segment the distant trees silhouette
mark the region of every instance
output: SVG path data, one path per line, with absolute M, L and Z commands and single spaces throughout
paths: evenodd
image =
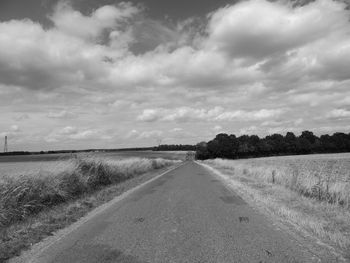
M 165 144 L 161 145 L 160 145 L 156 147 L 155 146 L 153 150 L 158 151 L 196 151 L 196 145 L 191 145 L 173 144 L 169 145 Z
M 218 134 L 214 139 L 208 142 L 202 142 L 196 145 L 196 158 L 198 159 L 223 158 L 232 159 L 281 155 L 312 154 L 310 153 L 327 153 L 350 152 L 350 134 L 340 133 L 335 133 L 331 135 L 326 134 L 318 137 L 310 131 L 303 131 L 300 136 L 296 136 L 293 132 L 287 132 L 285 136 L 278 134 L 269 135 L 264 138 L 260 138 L 256 135 L 244 135 L 237 137 L 234 134 L 230 135 L 223 133 Z

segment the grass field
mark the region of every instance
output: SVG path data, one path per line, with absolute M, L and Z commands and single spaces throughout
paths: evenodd
M 56 174 L 65 171 L 71 164 L 70 160 L 75 156 L 82 158 L 87 157 L 104 159 L 105 160 L 120 160 L 132 158 L 144 158 L 151 159 L 160 158 L 172 160 L 184 160 L 186 156 L 186 152 L 171 152 L 149 151 L 122 151 L 120 152 L 99 152 L 93 153 L 63 154 L 50 154 L 30 155 L 8 156 L 0 156 L 0 180 L 5 176 L 35 175 L 42 173 L 49 174 Z
M 232 161 L 224 160 L 215 160 L 217 164 L 224 168 L 230 169 L 262 181 L 275 183 L 281 185 L 298 192 L 302 195 L 320 200 L 324 200 L 330 203 L 334 203 L 350 208 L 350 153 L 345 154 L 328 154 L 314 155 L 294 156 L 278 157 L 262 158 L 239 160 Z
M 170 160 L 159 158 L 152 159 L 140 158 L 116 159 L 93 155 L 94 156 L 78 156 L 62 162 L 58 169 L 53 169 L 35 174 L 31 173 L 20 175 L 7 174 L 0 178 L 0 226 L 6 226 L 16 221 L 21 220 L 29 215 L 37 213 L 47 207 L 51 207 L 60 203 L 66 202 L 86 193 L 92 192 L 101 187 L 119 183 L 135 176 L 180 162 L 179 160 Z M 20 166 L 22 163 L 16 163 Z
M 340 249 L 345 251 L 346 256 L 350 256 L 350 158 L 350 154 L 331 154 L 296 156 L 275 157 L 234 160 L 225 160 L 221 159 L 209 160 L 203 162 L 221 173 L 227 182 L 246 199 L 256 204 L 263 210 L 269 214 L 282 219 L 292 224 L 298 229 Z

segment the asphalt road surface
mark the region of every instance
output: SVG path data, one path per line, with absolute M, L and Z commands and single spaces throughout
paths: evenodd
M 276 229 L 268 219 L 253 209 L 205 168 L 193 162 L 189 162 L 138 189 L 119 201 L 115 202 L 68 233 L 58 238 L 54 242 L 40 250 L 25 257 L 24 262 L 47 263 L 91 262 L 162 263 L 174 262 L 179 263 L 191 262 L 195 263 L 214 262 L 226 263 L 239 262 L 319 262 L 319 259 L 302 244 L 298 242 L 287 233 Z M 329 259 L 323 259 L 322 262 L 329 262 Z

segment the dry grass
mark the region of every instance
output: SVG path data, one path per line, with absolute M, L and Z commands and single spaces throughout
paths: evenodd
M 212 161 L 221 167 L 235 170 L 238 173 L 244 174 L 250 177 L 263 182 L 272 182 L 283 186 L 297 192 L 302 195 L 342 206 L 350 209 L 350 158 L 333 158 L 342 155 L 337 155 L 326 158 L 325 155 L 315 155 L 320 157 L 319 158 L 303 156 L 263 158 L 240 160 L 232 161 L 219 159 Z
M 350 249 L 350 217 L 349 202 L 350 190 L 348 170 L 343 168 L 348 165 L 349 160 L 319 159 L 309 159 L 305 157 L 293 158 L 277 157 L 273 158 L 250 159 L 244 160 L 225 160 L 219 159 L 204 161 L 204 163 L 220 171 L 228 183 L 245 198 L 251 200 L 269 213 L 279 217 L 292 224 L 298 229 L 320 239 L 325 242 L 339 248 L 349 254 Z
M 117 184 L 133 177 L 147 172 L 174 164 L 176 161 L 161 159 L 147 159 L 135 158 L 123 160 L 104 160 L 100 158 L 92 157 L 84 157 L 80 158 L 74 158 L 67 162 L 67 168 L 63 171 L 46 173 L 37 175 L 13 176 L 8 176 L 1 178 L 0 187 L 0 226 L 5 227 L 16 222 L 24 219 L 31 215 L 36 214 L 46 208 L 50 207 L 73 200 L 85 194 L 93 192 L 105 186 L 113 184 Z

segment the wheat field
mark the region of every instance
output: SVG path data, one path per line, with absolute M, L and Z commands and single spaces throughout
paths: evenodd
M 240 160 L 226 160 L 220 159 L 210 160 L 206 162 L 220 166 L 225 169 L 233 171 L 242 174 L 260 181 L 269 182 L 281 185 L 298 192 L 302 195 L 346 207 L 350 208 L 350 153 L 343 154 L 330 154 L 310 155 L 275 157 L 246 159 Z

